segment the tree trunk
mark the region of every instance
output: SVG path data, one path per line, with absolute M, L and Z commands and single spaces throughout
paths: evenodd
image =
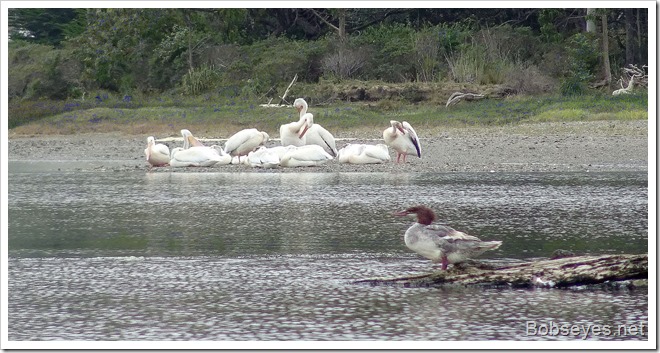
M 347 39 L 346 28 L 346 15 L 347 17 L 346 9 L 339 9 L 338 11 L 339 17 L 338 22 L 339 20 L 338 32 L 340 40 L 342 43 L 346 43 Z
M 407 276 L 396 278 L 381 278 L 361 280 L 354 282 L 359 284 L 382 285 L 393 285 L 407 287 L 437 287 L 445 285 L 475 285 L 521 287 L 531 287 L 538 286 L 542 287 L 561 288 L 586 285 L 602 284 L 619 281 L 643 279 L 648 279 L 648 254 L 635 255 L 623 254 L 624 255 L 576 256 L 530 262 L 508 263 L 495 266 L 454 266 L 449 270 L 420 275 Z
M 625 65 L 634 64 L 635 62 L 635 56 L 636 46 L 634 32 L 635 21 L 634 17 L 634 9 L 628 8 L 624 9 L 625 19 L 625 32 L 626 30 L 625 44 L 626 50 Z
M 596 33 L 596 25 L 594 19 L 595 14 L 595 9 L 593 8 L 587 8 L 586 25 L 586 32 L 591 33 Z
M 609 53 L 609 39 L 608 30 L 607 15 L 603 14 L 601 18 L 602 20 L 602 35 L 603 57 L 603 61 L 604 75 L 608 85 L 610 85 L 612 81 L 611 70 L 610 66 Z

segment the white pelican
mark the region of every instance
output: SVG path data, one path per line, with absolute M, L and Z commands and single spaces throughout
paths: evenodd
M 183 149 L 187 149 L 191 147 L 205 146 L 202 143 L 196 139 L 189 130 L 185 129 L 183 129 L 180 131 L 183 137 Z
M 334 158 L 326 152 L 321 146 L 315 145 L 305 145 L 307 146 L 292 147 L 285 153 L 280 161 L 280 165 L 283 167 L 292 167 L 315 166 L 323 164 L 329 160 Z
M 368 144 L 349 144 L 338 151 L 337 161 L 340 163 L 361 164 L 369 164 L 382 163 L 390 160 L 389 150 L 387 146 L 383 144 L 372 145 Z
M 396 216 L 404 216 L 412 214 L 416 214 L 418 220 L 405 232 L 404 239 L 405 243 L 408 248 L 429 259 L 434 263 L 442 263 L 442 270 L 446 270 L 448 264 L 461 262 L 471 257 L 477 256 L 486 251 L 496 249 L 503 243 L 500 241 L 483 241 L 478 238 L 456 230 L 447 226 L 436 224 L 432 224 L 436 217 L 433 211 L 427 207 L 419 205 L 393 214 Z
M 398 164 L 402 155 L 405 164 L 407 155 L 416 155 L 421 159 L 421 146 L 416 133 L 410 124 L 406 122 L 401 123 L 397 121 L 394 120 L 390 121 L 391 127 L 384 130 L 383 133 L 383 138 L 386 144 L 397 152 L 397 162 Z
M 306 145 L 319 145 L 328 153 L 334 157 L 338 156 L 334 137 L 331 133 L 321 126 L 313 123 L 313 114 L 307 112 L 308 106 L 306 102 L 303 98 L 297 98 L 294 102 L 294 107 L 299 111 L 301 119 L 305 119 L 305 125 L 299 136 L 306 139 L 305 142 Z
M 207 167 L 212 166 L 218 163 L 224 163 L 227 156 L 222 156 L 214 149 L 210 147 L 200 146 L 185 149 L 178 147 L 173 149 L 171 153 L 170 166 L 175 167 L 187 167 L 192 166 Z
M 156 144 L 153 136 L 149 136 L 147 139 L 147 146 L 145 150 L 144 150 L 146 157 L 147 162 L 152 166 L 156 166 L 156 167 L 168 165 L 170 160 L 170 152 L 168 146 L 160 143 Z
M 299 113 L 299 121 L 289 123 L 280 126 L 280 137 L 282 146 L 304 146 L 306 143 L 306 138 L 304 135 L 306 131 L 311 125 L 313 122 L 308 120 L 309 116 L 313 118 L 312 114 L 306 112 L 306 101 L 305 104 L 305 112 L 302 111 L 302 104 L 297 98 L 294 105 Z M 299 99 L 303 102 L 305 100 Z
M 279 166 L 280 162 L 280 158 L 275 152 L 268 148 L 262 146 L 255 151 L 248 153 L 245 163 L 253 167 L 272 168 Z
M 267 141 L 270 138 L 266 132 L 259 131 L 256 129 L 252 128 L 242 130 L 236 133 L 227 140 L 225 144 L 224 151 L 227 154 L 238 157 L 240 164 L 240 157 L 246 155 L 253 150 Z

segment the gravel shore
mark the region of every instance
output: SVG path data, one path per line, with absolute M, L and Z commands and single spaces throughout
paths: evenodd
M 422 159 L 410 156 L 406 164 L 389 163 L 372 165 L 359 165 L 339 164 L 333 161 L 323 166 L 303 168 L 281 168 L 264 170 L 243 165 L 230 165 L 205 168 L 173 168 L 169 167 L 153 168 L 152 172 L 343 172 L 474 172 L 595 171 L 648 171 L 648 121 L 595 121 L 594 122 L 540 123 L 500 127 L 482 127 L 452 128 L 430 134 L 418 128 L 422 151 Z M 8 155 L 10 161 L 53 161 L 65 166 L 74 161 L 84 169 L 119 171 L 145 171 L 149 168 L 143 156 L 147 136 L 126 135 L 114 133 L 68 135 L 22 136 L 12 135 L 10 130 Z M 379 131 L 369 135 L 335 133 L 338 149 L 349 143 L 381 143 Z M 180 139 L 165 139 L 170 148 L 181 145 Z M 279 140 L 271 140 L 265 145 L 269 147 L 279 145 Z M 208 143 L 223 144 L 222 140 Z M 158 139 L 164 136 L 154 136 Z

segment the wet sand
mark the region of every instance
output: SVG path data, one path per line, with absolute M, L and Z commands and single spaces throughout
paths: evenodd
M 177 168 L 169 167 L 152 168 L 151 172 L 387 172 L 499 172 L 648 171 L 648 121 L 596 121 L 594 122 L 540 123 L 500 127 L 479 127 L 453 128 L 431 132 L 417 130 L 421 142 L 422 158 L 408 156 L 408 163 L 395 164 L 395 153 L 390 148 L 391 162 L 382 164 L 362 165 L 340 164 L 334 161 L 318 167 L 261 169 L 243 165 L 227 165 L 204 168 L 200 167 Z M 149 167 L 145 160 L 144 152 L 147 136 L 110 133 L 66 135 L 20 136 L 12 135 L 10 130 L 8 157 L 10 161 L 52 161 L 54 165 L 66 166 L 72 164 L 82 165 L 79 169 L 118 171 L 147 171 Z M 340 132 L 335 134 L 338 149 L 349 143 L 382 143 L 382 139 L 372 138 L 380 136 L 380 132 L 364 133 Z M 155 136 L 172 149 L 181 145 L 180 137 Z M 208 136 L 208 144 L 224 144 L 223 136 Z M 279 140 L 273 139 L 265 145 L 271 147 L 279 145 Z

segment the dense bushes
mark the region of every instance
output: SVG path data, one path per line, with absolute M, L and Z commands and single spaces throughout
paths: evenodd
M 541 35 L 525 27 L 502 26 L 490 28 L 477 28 L 472 24 L 461 24 L 426 26 L 418 30 L 400 23 L 382 24 L 369 27 L 341 42 L 334 33 L 313 41 L 274 37 L 244 45 L 222 43 L 218 37 L 199 28 L 192 30 L 179 24 L 169 25 L 166 19 L 132 17 L 133 23 L 108 24 L 102 17 L 98 22 L 96 36 L 66 43 L 60 48 L 12 41 L 9 47 L 9 99 L 52 99 L 81 98 L 86 91 L 88 95 L 101 89 L 122 94 L 177 92 L 187 95 L 197 95 L 230 86 L 239 87 L 242 95 L 276 98 L 297 73 L 300 82 L 313 83 L 320 81 L 375 80 L 392 83 L 413 82 L 446 82 L 508 85 L 513 92 L 533 94 L 560 89 L 565 94 L 581 93 L 598 72 L 598 43 L 596 38 L 579 33 L 563 41 L 546 42 Z M 149 38 L 140 38 L 139 27 L 151 28 Z

